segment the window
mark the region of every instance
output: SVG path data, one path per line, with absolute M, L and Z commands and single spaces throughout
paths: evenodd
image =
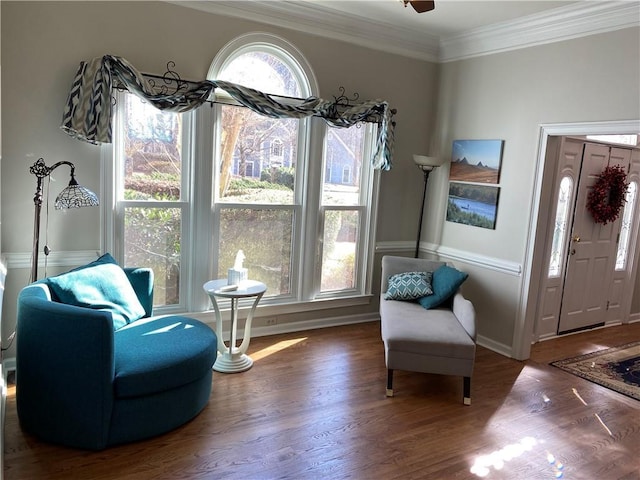
M 282 165 L 283 155 L 284 157 L 283 149 L 283 145 L 282 141 L 278 138 L 272 140 L 271 147 L 271 156 L 270 165 Z
M 326 138 L 325 149 L 325 164 L 330 159 L 334 166 L 339 165 L 344 174 L 339 178 L 325 177 L 323 183 L 321 212 L 323 229 L 321 281 L 321 292 L 356 288 L 359 238 L 361 234 L 361 222 L 366 214 L 369 195 L 366 187 L 367 169 L 363 159 L 371 150 L 365 147 L 371 143 L 367 139 L 367 130 L 357 126 L 345 129 L 331 127 Z M 330 173 L 337 170 L 327 166 L 323 170 Z M 351 179 L 351 170 L 364 175 L 355 174 L 355 179 Z M 347 171 L 349 179 L 344 175 Z
M 182 291 L 186 267 L 183 245 L 188 238 L 188 229 L 190 210 L 189 199 L 189 153 L 190 115 L 162 112 L 133 95 L 123 94 L 118 97 L 118 116 L 116 130 L 115 155 L 114 210 L 109 217 L 113 226 L 112 236 L 122 240 L 114 243 L 111 250 L 129 266 L 147 266 L 153 268 L 155 276 L 155 289 L 154 302 L 156 306 L 170 306 L 181 309 L 185 307 Z
M 622 271 L 626 269 L 629 244 L 631 237 L 632 220 L 635 206 L 638 186 L 636 182 L 634 181 L 629 184 L 626 195 L 621 224 L 621 230 L 619 235 L 615 269 L 617 271 Z
M 350 184 L 351 182 L 351 166 L 349 165 L 344 165 L 343 167 L 342 182 L 344 184 Z
M 202 294 L 201 285 L 212 278 L 225 278 L 239 250 L 243 250 L 250 278 L 262 281 L 269 287 L 261 304 L 296 303 L 327 299 L 359 297 L 369 292 L 377 179 L 370 162 L 374 146 L 375 124 L 363 124 L 347 128 L 329 128 L 322 118 L 281 119 L 262 116 L 235 102 L 222 91 L 216 91 L 216 103 L 185 114 L 160 112 L 127 92 L 119 96 L 114 132 L 113 168 L 106 173 L 106 181 L 113 183 L 113 207 L 106 217 L 107 232 L 106 247 L 128 266 L 152 266 L 156 277 L 155 306 L 159 312 L 173 310 L 201 310 L 209 307 L 207 296 Z M 318 93 L 312 71 L 295 48 L 277 37 L 262 34 L 243 36 L 223 49 L 212 63 L 208 78 L 226 80 L 278 96 L 289 103 Z
M 328 296 L 364 293 L 365 244 L 368 238 L 362 233 L 370 231 L 370 217 L 365 215 L 372 202 L 371 169 L 362 167 L 364 157 L 371 154 L 373 128 L 365 125 L 345 129 L 329 128 L 321 119 L 274 119 L 261 116 L 229 101 L 227 105 L 219 106 L 220 129 L 216 170 L 219 174 L 214 199 L 214 237 L 218 277 L 224 277 L 238 250 L 243 250 L 250 276 L 267 284 L 266 299 L 299 301 Z M 259 43 L 239 47 L 224 58 L 214 60 L 209 77 L 236 82 L 270 93 L 292 97 L 314 95 L 312 84 L 300 63 L 285 49 Z M 252 179 L 248 179 L 243 164 L 264 157 L 259 150 L 266 144 L 269 156 Z M 318 152 L 311 149 L 309 140 L 314 133 L 325 138 Z M 338 178 L 321 175 L 325 172 L 340 172 Z
M 548 275 L 550 277 L 558 277 L 562 269 L 562 262 L 564 258 L 563 251 L 564 253 L 569 217 L 569 210 L 571 202 L 573 186 L 573 181 L 570 177 L 566 176 L 561 180 L 558 196 L 554 226 L 552 245 Z

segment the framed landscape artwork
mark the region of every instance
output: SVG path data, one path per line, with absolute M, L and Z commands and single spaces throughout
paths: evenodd
M 452 222 L 458 223 L 490 229 L 495 229 L 499 194 L 499 187 L 495 186 L 481 185 L 456 182 L 450 182 L 449 187 L 448 202 L 446 220 Z
M 450 169 L 450 180 L 481 183 L 498 184 L 501 164 L 504 140 L 456 140 L 453 142 L 452 155 L 452 159 Z
M 453 144 L 446 220 L 452 222 L 490 229 L 495 229 L 500 188 L 497 184 L 499 183 L 504 140 L 455 140 Z

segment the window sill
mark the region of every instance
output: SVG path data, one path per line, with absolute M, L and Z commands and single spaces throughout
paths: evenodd
M 365 305 L 369 305 L 374 295 L 359 295 L 355 296 L 336 298 L 329 298 L 307 301 L 283 303 L 268 303 L 268 300 L 257 307 L 256 317 L 288 314 L 338 308 L 342 308 Z
M 326 299 L 322 299 L 309 301 L 282 303 L 268 303 L 268 298 L 265 304 L 261 302 L 258 306 L 254 315 L 255 319 L 291 314 L 350 307 L 370 305 L 374 295 L 369 294 L 349 297 Z M 239 303 L 239 313 L 241 317 L 246 316 L 253 302 L 252 298 Z M 221 310 L 223 320 L 228 320 L 230 317 L 230 302 L 226 301 L 222 301 L 218 303 Z M 202 312 L 184 313 L 189 316 L 208 318 L 214 313 L 213 308 Z

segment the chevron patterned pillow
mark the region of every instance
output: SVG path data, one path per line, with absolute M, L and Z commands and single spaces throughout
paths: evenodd
M 387 291 L 384 297 L 387 300 L 414 300 L 429 295 L 433 294 L 431 284 L 432 276 L 432 272 L 406 272 L 394 275 L 389 278 Z

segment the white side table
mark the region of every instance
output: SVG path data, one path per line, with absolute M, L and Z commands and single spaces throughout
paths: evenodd
M 226 290 L 227 284 L 227 279 L 219 279 L 206 282 L 202 287 L 209 296 L 213 305 L 216 319 L 216 332 L 218 339 L 218 350 L 219 354 L 213 367 L 216 371 L 224 373 L 237 373 L 250 369 L 254 361 L 246 354 L 250 341 L 250 332 L 253 316 L 256 308 L 267 288 L 264 283 L 251 280 L 242 281 L 236 290 Z M 231 300 L 231 317 L 230 340 L 228 348 L 222 337 L 222 316 L 217 302 L 218 298 L 227 298 Z M 254 297 L 253 304 L 246 319 L 245 324 L 243 339 L 239 347 L 236 346 L 237 340 L 238 306 L 238 301 L 243 298 L 250 298 Z

